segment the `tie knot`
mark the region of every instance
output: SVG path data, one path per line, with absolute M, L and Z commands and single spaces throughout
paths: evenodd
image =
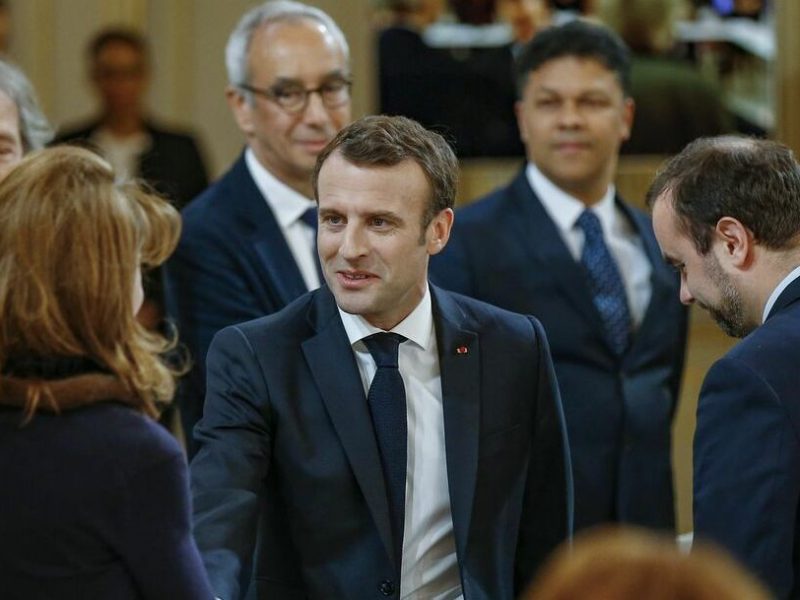
M 589 209 L 583 211 L 577 220 L 576 223 L 583 231 L 587 239 L 602 239 L 603 236 L 601 223 L 597 215 Z
M 316 207 L 312 206 L 305 210 L 303 214 L 300 217 L 300 221 L 301 220 L 315 231 L 317 231 L 318 227 L 318 212 Z
M 367 337 L 363 339 L 364 342 L 376 363 L 377 367 L 385 367 L 398 368 L 398 360 L 399 344 L 405 342 L 406 338 L 399 334 L 388 332 L 381 332 Z

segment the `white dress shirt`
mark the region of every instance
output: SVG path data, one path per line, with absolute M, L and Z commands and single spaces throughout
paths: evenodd
M 638 327 L 641 323 L 650 301 L 652 290 L 650 281 L 652 266 L 643 247 L 642 240 L 629 220 L 614 203 L 615 189 L 610 185 L 603 198 L 597 203 L 589 208 L 599 219 L 603 232 L 604 241 L 616 262 L 625 287 L 630 312 L 634 327 Z M 584 233 L 576 223 L 580 216 L 587 207 L 584 203 L 565 192 L 548 179 L 534 164 L 528 163 L 526 173 L 529 183 L 557 228 L 568 249 L 576 261 L 580 262 L 584 241 Z
M 775 303 L 783 291 L 796 279 L 800 277 L 800 266 L 798 266 L 789 273 L 778 285 L 773 291 L 768 299 L 763 311 L 762 318 L 762 323 L 765 322 L 771 311 Z
M 251 149 L 249 148 L 245 152 L 246 165 L 258 188 L 274 215 L 276 219 L 308 289 L 317 289 L 321 284 L 316 266 L 316 256 L 315 231 L 300 219 L 308 208 L 315 207 L 315 203 L 279 180 L 259 163 Z
M 399 347 L 398 364 L 406 392 L 408 438 L 404 535 L 400 597 L 404 600 L 453 600 L 462 598 L 459 569 L 457 562 L 445 458 L 445 441 L 440 370 L 430 292 L 428 288 L 422 300 L 409 316 L 391 330 L 407 338 Z M 340 309 L 340 314 L 354 353 L 366 395 L 376 370 L 375 363 L 362 339 L 380 331 L 360 316 L 346 313 Z

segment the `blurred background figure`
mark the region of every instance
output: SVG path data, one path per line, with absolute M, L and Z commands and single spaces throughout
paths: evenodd
M 89 77 L 100 104 L 100 113 L 89 122 L 73 127 L 67 127 L 58 137 L 57 142 L 77 142 L 96 150 L 110 162 L 119 178 L 140 177 L 168 198 L 180 209 L 208 186 L 207 172 L 197 143 L 192 135 L 171 130 L 155 122 L 148 114 L 145 104 L 145 99 L 150 79 L 150 60 L 146 41 L 138 32 L 124 28 L 110 28 L 99 32 L 90 42 L 87 50 Z M 139 316 L 141 322 L 152 329 L 159 326 L 163 316 L 163 288 L 160 269 L 147 274 L 145 283 L 146 301 Z
M 636 118 L 630 139 L 620 148 L 623 154 L 674 154 L 698 137 L 715 135 L 732 131 L 733 119 L 724 105 L 720 91 L 713 83 L 702 76 L 692 63 L 673 54 L 674 46 L 673 32 L 675 23 L 685 7 L 683 0 L 597 0 L 597 15 L 621 36 L 632 51 L 631 80 L 631 94 L 636 104 Z
M 98 149 L 111 164 L 119 178 L 141 177 L 170 199 L 179 209 L 208 186 L 207 172 L 197 142 L 191 134 L 171 130 L 154 121 L 148 113 L 145 102 L 150 80 L 150 61 L 146 39 L 136 31 L 125 28 L 110 28 L 101 31 L 90 41 L 87 51 L 89 77 L 100 104 L 100 112 L 87 123 L 65 129 L 59 133 L 58 142 L 81 140 Z
M 0 60 L 0 179 L 5 177 L 27 152 L 41 148 L 52 139 L 53 131 L 39 106 L 31 84 L 21 70 L 5 60 Z
M 722 551 L 710 546 L 697 548 L 690 554 L 681 553 L 669 538 L 664 538 L 632 528 L 598 528 L 577 536 L 572 547 L 564 545 L 553 556 L 522 600 L 767 600 L 771 597 L 754 579 Z
M 0 505 L 0 587 L 3 599 L 86 598 L 145 599 L 163 598 L 193 600 L 213 597 L 191 533 L 185 457 L 176 440 L 154 422 L 158 405 L 172 399 L 175 372 L 158 358 L 173 345 L 162 337 L 143 329 L 134 316 L 143 298 L 139 265 L 163 262 L 176 245 L 180 229 L 179 215 L 169 204 L 131 184 L 118 187 L 109 164 L 86 149 L 63 147 L 41 150 L 22 161 L 0 184 L 0 443 L 0 471 L 4 474 Z
M 514 44 L 523 44 L 529 41 L 537 31 L 551 23 L 551 10 L 547 0 L 496 0 L 496 15 L 499 21 L 507 23 L 511 28 Z
M 450 3 L 451 15 L 444 0 L 376 0 L 381 12 L 377 22 L 382 27 L 378 33 L 379 110 L 382 114 L 407 116 L 441 133 L 450 140 L 459 158 L 511 156 L 522 157 L 524 150 L 518 134 L 513 108 L 516 97 L 513 74 L 513 56 L 516 48 L 549 22 L 549 10 L 546 0 L 507 0 L 472 2 L 455 1 Z M 452 15 L 459 23 L 445 23 Z

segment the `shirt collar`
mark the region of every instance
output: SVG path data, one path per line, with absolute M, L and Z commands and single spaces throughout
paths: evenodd
M 249 171 L 261 193 L 265 198 L 281 228 L 286 228 L 296 222 L 308 208 L 316 206 L 314 201 L 301 194 L 278 179 L 258 161 L 251 148 L 247 148 L 245 152 L 245 161 Z
M 778 285 L 773 291 L 766 303 L 762 316 L 762 323 L 766 321 L 775 303 L 782 293 L 795 279 L 800 278 L 800 266 L 798 266 L 789 273 Z
M 429 287 L 426 282 L 426 289 L 423 298 L 409 315 L 389 331 L 402 335 L 419 346 L 424 350 L 428 350 L 432 341 L 433 325 L 431 297 Z M 384 331 L 367 322 L 362 316 L 345 312 L 339 308 L 340 315 L 351 346 L 352 346 L 370 335 Z
M 531 187 L 543 205 L 548 214 L 562 232 L 567 232 L 572 230 L 577 220 L 587 207 L 584 203 L 561 189 L 546 177 L 533 163 L 529 162 L 526 169 L 526 176 Z M 614 204 L 615 190 L 614 185 L 610 185 L 602 199 L 590 208 L 599 218 L 605 231 L 610 231 L 614 228 L 616 221 Z

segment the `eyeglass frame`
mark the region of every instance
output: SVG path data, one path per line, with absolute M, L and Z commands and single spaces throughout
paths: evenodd
M 279 100 L 275 91 L 271 88 L 261 88 L 245 83 L 240 83 L 235 86 L 243 90 L 261 96 L 273 102 L 282 109 L 292 114 L 297 114 L 301 113 L 307 108 L 311 94 L 316 93 L 318 94 L 323 105 L 327 109 L 331 109 L 338 108 L 348 103 L 352 98 L 350 93 L 353 83 L 352 79 L 344 77 L 336 81 L 342 82 L 347 90 L 347 99 L 340 103 L 332 105 L 327 104 L 323 92 L 324 88 L 332 82 L 329 81 L 315 88 L 302 88 L 304 95 L 303 102 L 297 108 L 291 109 L 282 105 Z

